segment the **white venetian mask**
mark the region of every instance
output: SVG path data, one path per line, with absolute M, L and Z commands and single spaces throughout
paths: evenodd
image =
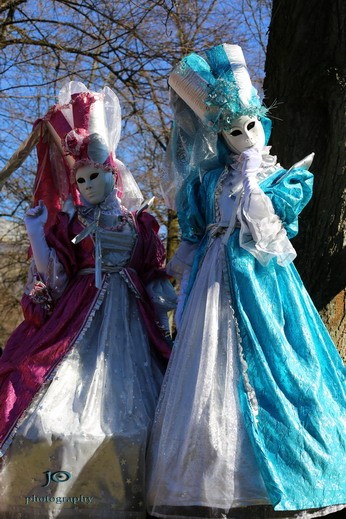
M 98 169 L 91 165 L 87 165 L 77 169 L 76 178 L 77 188 L 86 201 L 92 204 L 99 204 L 106 198 L 111 191 L 114 185 L 114 178 L 112 173 L 110 172 Z
M 256 117 L 242 116 L 233 121 L 231 129 L 226 131 L 223 131 L 222 134 L 230 150 L 237 154 L 240 154 L 247 149 L 254 146 L 260 151 L 263 149 L 265 142 L 265 136 L 263 127 L 260 121 Z

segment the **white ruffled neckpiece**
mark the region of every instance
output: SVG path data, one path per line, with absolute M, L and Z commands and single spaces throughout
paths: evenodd
M 85 198 L 81 196 L 81 205 L 77 208 L 83 216 L 89 215 L 97 208 L 99 208 L 101 214 L 109 215 L 120 216 L 128 212 L 126 208 L 121 205 L 121 201 L 117 195 L 117 190 L 115 187 L 106 197 L 101 203 L 97 204 L 92 204 L 85 200 Z
M 264 267 L 275 257 L 279 265 L 286 266 L 295 259 L 296 253 L 288 238 L 282 222 L 275 212 L 270 198 L 261 190 L 260 186 L 249 192 L 243 190 L 242 163 L 238 154 L 228 169 L 231 179 L 230 196 L 235 195 L 237 200 L 236 220 L 234 215 L 230 222 L 223 240 L 226 244 L 237 220 L 240 224 L 239 245 L 252 254 Z M 262 151 L 262 162 L 256 177 L 259 182 L 267 178 L 276 171 L 283 168 L 277 162 L 277 157 L 270 154 L 270 146 L 265 146 Z
M 264 146 L 262 152 L 262 162 L 257 175 L 258 180 L 262 180 L 267 177 L 276 170 L 281 167 L 279 163 L 277 163 L 277 156 L 270 154 L 271 146 Z M 242 163 L 240 159 L 240 155 L 233 155 L 234 160 L 230 166 L 238 175 L 241 171 L 242 167 Z

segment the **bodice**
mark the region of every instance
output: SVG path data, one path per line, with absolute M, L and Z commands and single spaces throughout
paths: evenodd
M 93 239 L 96 252 L 97 244 L 100 248 L 98 254 L 100 257 L 102 267 L 121 267 L 126 265 L 130 259 L 136 242 L 137 234 L 135 230 L 132 214 L 123 207 L 121 207 L 115 193 L 111 193 L 101 205 L 97 206 L 80 206 L 78 209 L 78 218 L 85 228 L 86 233 L 88 228 L 92 231 L 89 235 Z
M 239 194 L 241 197 L 242 185 L 241 176 L 240 172 L 231 169 L 226 166 L 218 181 L 215 191 L 215 196 L 214 200 L 215 206 L 215 219 L 217 223 L 229 223 L 234 216 L 234 212 L 236 212 L 239 204 Z
M 125 226 L 120 230 L 109 230 L 101 228 L 99 232 L 101 244 L 102 258 L 102 266 L 125 266 L 130 260 L 134 246 L 136 242 L 136 234 L 133 226 L 126 222 Z

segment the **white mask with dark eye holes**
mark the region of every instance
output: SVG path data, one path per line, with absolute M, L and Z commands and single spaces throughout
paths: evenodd
M 98 169 L 91 165 L 87 165 L 77 169 L 76 178 L 77 188 L 86 201 L 92 204 L 99 204 L 105 199 L 114 187 L 114 178 L 112 173 L 110 172 Z
M 265 143 L 265 136 L 263 127 L 260 121 L 256 117 L 242 116 L 233 121 L 230 130 L 223 131 L 222 134 L 230 150 L 239 155 L 248 148 L 255 147 L 261 152 Z

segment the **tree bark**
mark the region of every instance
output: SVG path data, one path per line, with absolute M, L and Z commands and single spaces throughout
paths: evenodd
M 175 211 L 168 209 L 167 226 L 168 231 L 167 238 L 167 260 L 169 261 L 173 256 L 178 247 L 180 241 L 179 234 L 179 227 L 177 215 Z
M 345 233 L 345 122 L 346 95 L 345 90 L 346 67 L 344 57 L 345 39 L 346 3 L 342 0 L 312 0 L 306 3 L 299 0 L 273 0 L 272 16 L 269 32 L 264 88 L 267 107 L 276 100 L 280 103 L 273 112 L 273 129 L 271 143 L 282 165 L 288 167 L 313 151 L 317 154 L 310 170 L 315 174 L 314 193 L 313 198 L 301 215 L 299 235 L 293 242 L 298 254 L 296 265 L 310 294 L 344 359 L 346 359 L 346 328 L 345 305 L 346 256 L 343 244 Z

